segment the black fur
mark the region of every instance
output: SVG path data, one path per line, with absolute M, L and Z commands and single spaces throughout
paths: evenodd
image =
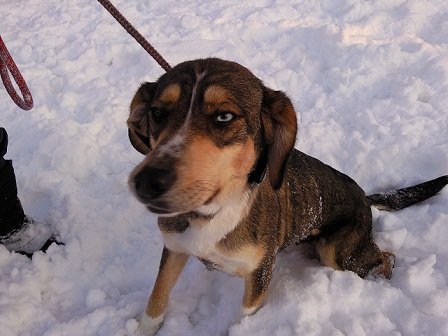
M 400 210 L 425 200 L 437 194 L 442 188 L 448 184 L 448 174 L 435 179 L 410 187 L 400 189 L 384 193 L 378 193 L 367 196 L 368 202 L 372 205 L 381 209 L 381 210 L 396 211 Z

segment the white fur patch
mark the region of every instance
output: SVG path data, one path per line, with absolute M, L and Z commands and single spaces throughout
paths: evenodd
M 239 276 L 244 277 L 253 272 L 258 266 L 261 260 L 263 255 L 259 253 L 256 248 L 253 249 L 249 248 L 234 252 L 223 254 L 218 250 L 208 255 L 207 260 L 208 260 L 215 264 L 216 268 L 230 274 Z
M 242 307 L 241 312 L 242 317 L 254 314 L 260 307 L 259 306 L 255 306 L 253 307 Z
M 173 232 L 162 232 L 167 248 L 176 252 L 181 252 L 221 264 L 221 262 L 228 262 L 228 256 L 220 255 L 216 247 L 217 243 L 221 240 L 237 226 L 246 212 L 249 200 L 249 192 L 245 192 L 242 197 L 238 201 L 220 208 L 218 205 L 210 205 L 204 206 L 199 209 L 202 214 L 212 214 L 217 211 L 216 215 L 209 221 L 205 223 L 200 219 L 196 221 L 192 221 L 188 229 L 181 233 Z
M 203 72 L 198 76 L 196 76 L 196 81 L 194 85 L 192 90 L 192 94 L 190 102 L 189 108 L 185 122 L 186 125 L 190 122 L 194 104 L 196 94 L 198 85 L 200 81 L 204 78 L 205 74 L 205 72 Z
M 196 77 L 196 81 L 192 89 L 192 96 L 191 94 L 189 109 L 186 116 L 183 124 L 180 128 L 175 136 L 170 139 L 166 144 L 160 146 L 157 151 L 159 154 L 168 154 L 174 157 L 179 157 L 181 154 L 182 145 L 185 141 L 187 131 L 191 122 L 191 118 L 195 99 L 197 90 L 199 83 L 205 76 L 205 71 Z
M 145 313 L 143 313 L 140 319 L 139 324 L 139 328 L 145 336 L 151 336 L 156 334 L 160 327 L 161 323 L 162 323 L 164 318 L 164 314 L 162 314 L 156 318 L 152 318 Z
M 170 156 L 176 157 L 180 156 L 181 152 L 181 146 L 185 141 L 185 133 L 182 129 L 181 131 L 171 138 L 166 144 L 160 145 L 158 149 L 157 148 L 157 153 L 162 154 L 166 154 L 166 153 L 170 154 Z

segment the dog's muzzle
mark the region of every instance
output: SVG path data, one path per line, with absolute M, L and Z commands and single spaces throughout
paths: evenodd
M 167 211 L 165 202 L 161 201 L 160 199 L 173 185 L 176 179 L 176 175 L 174 171 L 155 167 L 146 167 L 139 172 L 133 179 L 135 193 L 138 199 L 147 206 L 152 211 L 158 213 L 163 213 Z

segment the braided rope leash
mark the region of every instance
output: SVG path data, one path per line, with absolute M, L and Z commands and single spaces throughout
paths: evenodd
M 98 0 L 99 3 L 112 15 L 131 36 L 146 50 L 163 69 L 167 72 L 173 68 L 167 63 L 167 62 L 155 49 L 133 26 L 119 11 L 116 7 L 114 7 L 110 1 L 106 0 Z
M 11 98 L 16 104 L 18 106 L 24 110 L 28 110 L 32 109 L 33 105 L 33 101 L 32 96 L 24 79 L 16 65 L 0 35 L 0 74 L 4 85 L 7 91 Z M 13 85 L 9 76 L 8 69 L 21 92 L 23 97 L 23 99 L 18 95 Z
M 24 79 L 16 65 L 0 35 L 0 74 L 4 85 L 11 98 L 16 104 L 16 105 L 25 110 L 29 110 L 33 108 L 33 99 L 30 91 Z M 112 4 L 109 0 L 99 0 L 98 1 L 123 27 L 155 60 L 166 72 L 173 68 L 169 64 L 155 49 Z M 9 76 L 9 71 L 21 92 L 23 99 L 18 95 Z

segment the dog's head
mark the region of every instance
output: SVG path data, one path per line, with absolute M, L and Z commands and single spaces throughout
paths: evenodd
M 143 83 L 132 100 L 128 122 L 130 140 L 133 146 L 146 157 L 131 173 L 130 186 L 139 200 L 153 212 L 159 214 L 175 214 L 193 211 L 211 212 L 240 197 L 253 183 L 262 180 L 263 172 L 267 165 L 270 184 L 275 190 L 281 186 L 286 162 L 294 145 L 297 129 L 295 112 L 291 103 L 284 93 L 267 88 L 246 68 L 236 63 L 217 59 L 205 59 L 181 63 L 165 74 L 156 83 Z

